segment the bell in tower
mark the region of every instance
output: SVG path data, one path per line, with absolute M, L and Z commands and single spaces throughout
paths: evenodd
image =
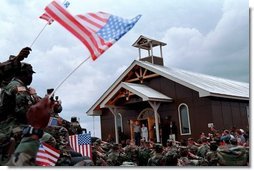
M 164 46 L 167 44 L 162 42 L 148 38 L 142 35 L 141 35 L 132 46 L 133 46 L 139 49 L 139 60 L 141 61 L 145 61 L 149 62 L 153 64 L 162 65 L 162 66 L 164 65 L 163 61 L 162 46 Z M 155 56 L 154 53 L 154 47 L 157 47 L 155 46 L 159 46 L 160 56 Z M 147 50 L 148 54 L 149 55 L 145 57 L 141 57 L 141 49 L 146 50 Z

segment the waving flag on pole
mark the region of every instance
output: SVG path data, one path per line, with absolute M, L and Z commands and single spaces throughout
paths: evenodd
M 91 141 L 91 134 L 87 133 L 83 134 L 81 134 L 73 135 L 69 136 L 69 139 L 70 145 L 73 149 L 75 151 L 81 154 L 83 155 L 81 156 L 87 156 L 91 158 L 92 160 L 92 156 Z
M 39 18 L 47 21 L 49 25 L 53 23 L 54 21 L 52 17 L 46 12 L 42 14 Z M 63 5 L 65 8 L 69 8 L 67 7 L 71 4 L 70 3 L 69 1 L 64 1 Z
M 89 13 L 82 15 L 73 16 L 61 5 L 56 1 L 52 1 L 45 9 L 46 13 L 48 14 L 56 21 L 69 31 L 85 45 L 89 51 L 93 60 L 95 60 L 102 54 L 118 40 L 132 28 L 140 18 L 141 14 L 130 20 L 102 12 L 94 13 Z

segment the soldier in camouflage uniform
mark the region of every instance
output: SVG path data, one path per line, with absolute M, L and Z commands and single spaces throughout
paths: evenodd
M 14 153 L 11 158 L 7 164 L 9 166 L 22 166 L 35 165 L 35 160 L 36 156 L 39 146 L 39 140 L 43 135 L 43 127 L 44 129 L 47 124 L 49 119 L 49 113 L 51 109 L 52 111 L 52 104 L 50 100 L 46 97 L 39 102 L 34 105 L 31 106 L 27 112 L 28 121 L 32 126 L 27 127 L 23 129 L 23 137 L 20 143 L 17 147 Z M 37 118 L 34 117 L 36 116 Z
M 154 146 L 154 152 L 155 152 L 153 156 L 148 160 L 148 162 L 147 166 L 165 166 L 165 161 L 162 154 L 163 150 L 163 146 L 161 144 L 157 143 Z
M 56 140 L 53 136 L 48 133 L 44 132 L 43 136 L 42 137 L 41 139 L 40 137 L 40 142 L 44 142 L 55 148 L 56 148 L 56 144 L 57 144 Z
M 150 157 L 151 158 L 152 156 L 152 151 L 149 147 L 149 142 L 145 142 L 144 140 L 141 140 L 141 146 L 139 147 L 138 154 L 138 165 L 141 166 L 147 166 L 148 161 Z
M 207 152 L 210 151 L 210 147 L 209 147 L 207 138 L 205 137 L 204 137 L 201 139 L 202 143 L 200 147 L 198 147 L 197 154 L 199 156 L 205 158 Z
M 100 139 L 98 139 L 95 141 L 98 145 L 97 150 L 101 153 L 105 153 L 105 149 L 104 151 L 102 147 L 104 147 L 106 144 L 106 142 L 102 142 L 102 140 Z
M 100 151 L 100 147 L 101 148 L 99 143 L 96 140 L 93 144 L 92 149 L 92 157 L 94 165 L 99 166 L 108 166 L 107 162 L 106 161 L 106 157 L 107 157 L 105 153 Z
M 218 146 L 216 142 L 215 141 L 211 141 L 210 144 L 210 151 L 208 151 L 205 157 L 205 158 L 208 162 L 208 165 L 211 166 L 216 166 L 218 165 L 218 161 L 217 150 Z
M 83 130 L 80 125 L 78 121 L 77 122 L 77 117 L 72 117 L 71 120 L 69 131 L 69 133 L 70 135 L 81 134 L 83 133 Z M 85 131 L 86 133 L 86 130 Z
M 39 143 L 38 138 L 34 139 L 35 138 L 28 136 L 30 137 L 25 137 L 23 138 L 18 146 L 15 151 L 14 154 L 6 165 L 11 166 L 35 166 L 35 158 L 39 147 Z
M 162 154 L 163 154 L 165 162 L 165 165 L 168 166 L 177 166 L 178 160 L 179 156 L 180 157 L 176 142 L 170 139 L 167 140 L 167 145 Z
M 188 148 L 184 146 L 181 146 L 180 149 L 180 157 L 178 161 L 178 166 L 195 166 L 195 163 L 191 160 L 188 158 Z
M 34 72 L 30 64 L 22 63 L 21 65 L 21 69 L 15 73 L 15 76 L 9 84 L 5 87 L 3 87 L 1 94 L 1 101 L 2 103 L 0 107 L 0 112 L 1 118 L 5 118 L 0 124 L 0 135 L 1 139 L 8 139 L 12 138 L 13 142 L 9 147 L 12 148 L 18 144 L 20 140 L 16 135 L 20 135 L 22 129 L 27 126 L 28 122 L 27 121 L 26 115 L 28 108 L 37 102 L 37 95 L 33 94 L 35 93 L 34 89 L 31 89 L 27 87 L 32 81 L 32 75 Z M 14 151 L 9 151 L 10 154 Z M 18 129 L 20 132 L 17 132 Z
M 111 166 L 120 166 L 125 160 L 126 162 L 127 157 L 126 159 L 126 154 L 122 152 L 121 151 L 119 145 L 120 144 L 115 144 L 115 142 L 112 146 L 111 151 L 108 155 L 107 160 L 108 165 Z
M 29 47 L 25 47 L 27 48 L 23 48 L 17 56 L 15 56 L 11 55 L 9 60 L 5 62 L 1 63 L 0 61 L 0 122 L 6 119 L 6 116 L 3 104 L 3 98 L 4 94 L 3 92 L 3 88 L 8 85 L 17 72 L 20 72 L 21 66 L 21 61 L 28 56 L 31 50 Z
M 233 138 L 229 140 L 229 143 L 231 144 L 226 144 L 222 146 L 220 146 L 217 150 L 218 162 L 220 166 L 247 166 L 248 158 L 248 154 L 245 148 L 245 147 L 237 145 L 237 140 L 234 138 Z
M 168 151 L 163 157 L 164 162 L 165 160 L 165 166 L 177 166 L 178 162 L 179 155 L 177 150 L 172 150 Z
M 188 138 L 188 145 L 187 146 L 189 150 L 192 154 L 196 155 L 198 150 L 198 147 L 194 141 L 193 138 Z
M 130 141 L 132 140 L 127 139 L 126 142 L 126 146 L 123 148 L 126 155 L 126 161 L 137 163 L 138 163 L 138 148 L 135 144 Z
M 72 150 L 69 144 L 69 136 L 68 131 L 65 127 L 59 126 L 47 126 L 44 131 L 49 134 L 53 136 L 54 137 L 56 141 L 56 146 L 55 144 L 56 149 L 60 150 L 60 155 L 59 159 L 56 164 L 56 166 L 70 166 L 71 164 L 71 155 L 69 151 L 73 151 Z
M 21 68 L 19 72 L 16 72 L 16 75 L 8 85 L 2 89 L 2 109 L 1 114 L 6 116 L 7 119 L 14 118 L 21 124 L 27 124 L 27 122 L 26 113 L 30 106 L 36 103 L 38 98 L 32 95 L 36 94 L 35 90 L 33 89 L 28 88 L 28 85 L 30 85 L 32 81 L 32 76 L 34 72 L 31 65 L 23 62 Z

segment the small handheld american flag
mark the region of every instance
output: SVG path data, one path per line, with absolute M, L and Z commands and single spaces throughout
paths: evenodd
M 36 165 L 41 166 L 55 166 L 56 163 L 60 155 L 60 151 L 54 148 L 48 144 L 44 143 L 41 143 L 39 147 L 39 149 L 37 153 L 36 160 Z
M 81 134 L 73 135 L 69 136 L 69 139 L 70 145 L 73 149 L 75 151 L 79 153 L 83 156 L 87 156 L 91 158 L 92 158 L 91 141 L 91 134 L 89 133 L 85 133 L 87 134 Z

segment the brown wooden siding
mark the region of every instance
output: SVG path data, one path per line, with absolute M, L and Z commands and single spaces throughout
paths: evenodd
M 114 122 L 114 117 L 112 113 L 107 109 L 105 109 L 103 110 L 103 114 L 100 118 L 101 122 L 101 135 L 102 133 L 101 137 L 103 141 L 104 140 L 105 141 L 109 133 L 110 135 L 111 133 L 112 137 L 115 137 Z
M 212 112 L 214 127 L 217 129 L 222 129 L 224 126 L 222 113 L 221 102 L 219 101 L 212 101 Z
M 212 98 L 212 109 L 214 124 L 215 128 L 221 130 L 225 129 L 229 129 L 233 127 L 246 129 L 248 127 L 248 123 L 246 109 L 246 105 L 247 107 L 249 103 L 245 101 L 240 101 L 228 99 L 226 99 Z

